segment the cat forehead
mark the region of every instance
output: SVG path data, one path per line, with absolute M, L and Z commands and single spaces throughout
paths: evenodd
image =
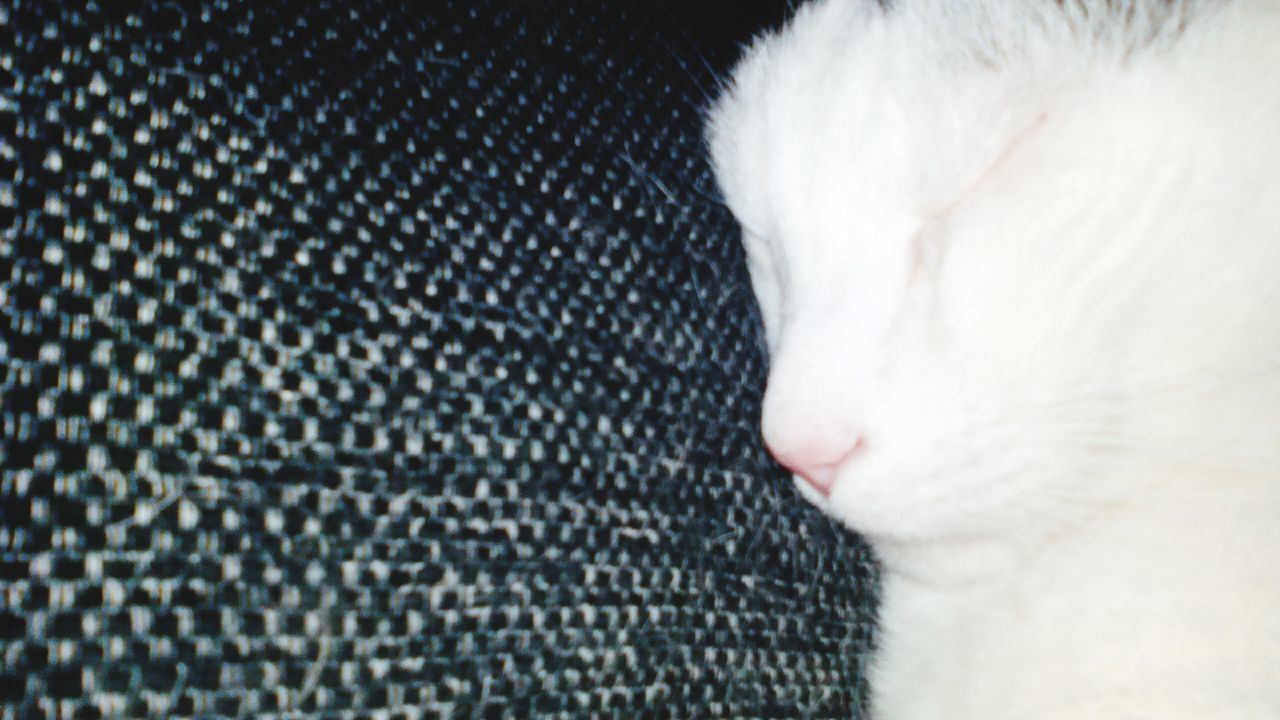
M 826 105 L 834 101 L 836 93 L 845 91 L 848 85 L 828 77 L 822 68 L 832 67 L 842 42 L 851 40 L 850 29 L 861 26 L 852 16 L 852 10 L 871 11 L 872 3 L 836 3 L 820 2 L 803 5 L 782 32 L 763 35 L 754 41 L 732 72 L 728 90 L 711 110 L 708 136 L 711 158 L 722 189 L 731 208 L 747 228 L 761 224 L 762 185 L 777 162 L 801 162 L 810 154 L 805 145 L 813 143 L 815 127 Z M 831 22 L 818 22 L 831 15 Z M 763 228 L 756 234 L 767 234 Z
M 735 69 L 730 89 L 712 111 L 709 136 L 712 158 L 727 201 L 744 225 L 768 236 L 788 221 L 775 216 L 780 212 L 798 213 L 800 223 L 824 224 L 822 216 L 844 209 L 863 216 L 880 216 L 871 210 L 912 203 L 911 194 L 925 196 L 947 177 L 932 177 L 936 170 L 971 163 L 985 145 L 999 143 L 1004 126 L 999 117 L 1011 84 L 1028 74 L 1024 66 L 1016 73 L 1005 72 L 1019 63 L 984 62 L 979 55 L 1010 55 L 1012 51 L 994 48 L 997 39 L 1010 46 L 1017 22 L 1004 18 L 1010 29 L 1002 34 L 965 13 L 943 12 L 968 30 L 950 26 L 920 9 L 935 4 L 925 0 L 888 10 L 873 2 L 822 0 L 803 6 L 784 31 L 757 39 Z M 985 125 L 992 137 L 977 143 L 957 142 L 955 133 Z M 863 208 L 845 208 L 852 198 L 864 199 Z
M 949 163 L 964 163 L 983 149 L 956 135 L 991 121 L 1009 120 L 1012 127 L 1025 118 L 1002 118 L 1002 113 L 1027 111 L 1031 96 L 1096 64 L 1118 60 L 1177 36 L 1187 21 L 1188 4 L 1177 0 L 1134 0 L 1125 4 L 1107 0 L 902 0 L 887 5 L 871 0 L 819 0 L 801 6 L 784 30 L 758 38 L 734 70 L 729 89 L 710 113 L 710 152 L 727 199 L 744 224 L 753 219 L 764 220 L 760 207 L 783 181 L 829 188 L 828 176 L 848 171 L 847 162 L 856 159 L 865 176 L 878 178 L 881 186 L 912 162 L 943 168 Z M 922 177 L 909 177 L 918 189 Z

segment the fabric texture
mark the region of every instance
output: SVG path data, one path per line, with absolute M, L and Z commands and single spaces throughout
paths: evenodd
M 783 9 L 735 2 L 664 3 L 431 1 L 342 3 L 319 1 L 62 2 L 19 0 L 0 7 L 0 718 L 732 718 L 855 718 L 863 701 L 863 659 L 873 639 L 874 565 L 863 546 L 803 504 L 760 445 L 757 414 L 766 366 L 735 225 L 717 200 L 701 146 L 701 112 L 741 41 Z

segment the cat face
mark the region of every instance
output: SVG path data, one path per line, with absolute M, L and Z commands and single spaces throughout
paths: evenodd
M 1269 318 L 1280 259 L 1275 247 L 1277 134 L 1249 110 L 1204 106 L 1202 73 L 1172 54 L 1137 59 L 1052 34 L 1019 40 L 1035 51 L 1003 68 L 987 54 L 928 47 L 929 27 L 908 27 L 872 4 L 828 2 L 807 6 L 785 33 L 757 43 L 736 71 L 732 89 L 711 114 L 710 145 L 718 179 L 739 221 L 772 358 L 761 426 L 772 453 L 796 473 L 804 496 L 885 547 L 953 543 L 1034 543 L 1117 503 L 1132 502 L 1155 477 L 1275 466 L 1280 446 L 1276 361 L 1280 358 L 1280 335 Z

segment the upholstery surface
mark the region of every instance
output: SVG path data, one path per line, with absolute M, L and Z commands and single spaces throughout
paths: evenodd
M 777 10 L 716 1 L 691 11 L 660 3 L 434 1 L 345 3 L 226 0 L 154 3 L 17 1 L 0 9 L 0 718 L 854 717 L 862 697 L 861 663 L 872 637 L 873 564 L 859 543 L 804 506 L 758 442 L 758 405 L 766 364 L 733 221 L 717 202 L 700 141 L 701 108 L 742 40 Z

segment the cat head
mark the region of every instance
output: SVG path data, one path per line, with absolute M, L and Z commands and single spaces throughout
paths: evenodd
M 1225 12 L 1189 29 L 1179 17 L 1178 38 L 1154 44 L 1155 30 L 1133 31 L 1144 43 L 1117 41 L 1074 22 L 1057 2 L 1034 18 L 1019 10 L 1033 4 L 989 2 L 982 18 L 933 16 L 861 2 L 830 0 L 805 6 L 787 28 L 752 45 L 710 118 L 708 140 L 718 181 L 739 224 L 772 358 L 762 421 L 766 444 L 796 474 L 804 496 L 892 553 L 969 543 L 1001 558 L 1149 491 L 1151 483 L 1255 475 L 1280 466 L 1280 323 L 1273 319 L 1280 295 L 1280 99 L 1257 57 L 1240 64 L 1256 29 Z

